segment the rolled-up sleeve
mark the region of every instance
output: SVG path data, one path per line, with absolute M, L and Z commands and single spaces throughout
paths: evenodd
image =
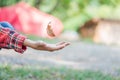
M 17 52 L 22 53 L 26 50 L 26 46 L 23 45 L 24 41 L 26 38 L 26 37 L 17 33 L 15 33 L 9 38 L 11 38 L 10 41 L 10 45 L 9 46 Z
M 1 28 L 0 31 L 1 35 L 0 38 L 4 40 L 0 42 L 0 46 L 1 48 L 14 49 L 15 51 L 20 53 L 24 53 L 25 49 L 26 51 L 26 46 L 22 45 L 24 44 L 24 39 L 25 41 L 26 37 L 20 34 L 15 31 L 9 29 Z M 6 36 L 4 37 L 4 39 L 2 35 Z

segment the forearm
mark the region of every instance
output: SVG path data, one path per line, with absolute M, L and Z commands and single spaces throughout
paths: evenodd
M 47 44 L 45 42 L 41 41 L 33 41 L 29 39 L 25 39 L 24 43 L 22 44 L 25 46 L 30 47 L 34 49 L 40 50 L 41 48 L 39 47 L 43 47 Z
M 26 46 L 33 48 L 35 48 L 35 41 L 33 41 L 29 39 L 25 39 L 23 45 Z

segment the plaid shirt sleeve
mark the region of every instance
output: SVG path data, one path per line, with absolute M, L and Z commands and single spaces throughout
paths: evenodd
M 26 37 L 20 34 L 15 31 L 13 31 L 7 28 L 1 28 L 0 26 L 0 48 L 13 49 L 17 52 L 22 53 L 26 50 L 26 46 L 23 45 L 24 41 L 26 38 Z

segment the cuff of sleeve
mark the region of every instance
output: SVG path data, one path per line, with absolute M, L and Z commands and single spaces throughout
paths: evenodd
M 23 45 L 24 41 L 26 38 L 26 37 L 22 35 L 18 35 L 16 39 L 17 39 L 15 44 L 16 46 L 14 50 L 17 52 L 21 53 L 21 54 L 25 53 L 23 52 L 26 51 L 27 47 Z

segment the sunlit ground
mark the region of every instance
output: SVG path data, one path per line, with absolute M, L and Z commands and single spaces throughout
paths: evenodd
M 91 39 L 85 39 L 87 40 L 74 42 L 70 41 L 71 45 L 60 51 L 52 52 L 40 51 L 34 50 L 30 48 L 23 54 L 19 54 L 12 50 L 8 50 L 2 49 L 0 55 L 0 65 L 1 63 L 0 70 L 0 80 L 119 80 L 120 72 L 119 64 L 120 60 L 120 54 L 119 56 L 120 51 L 120 47 L 118 46 L 109 46 L 101 44 L 99 44 L 99 45 L 92 42 Z M 43 40 L 49 43 L 55 43 L 63 40 L 55 39 L 46 39 L 30 36 L 29 37 L 30 39 L 37 40 Z

